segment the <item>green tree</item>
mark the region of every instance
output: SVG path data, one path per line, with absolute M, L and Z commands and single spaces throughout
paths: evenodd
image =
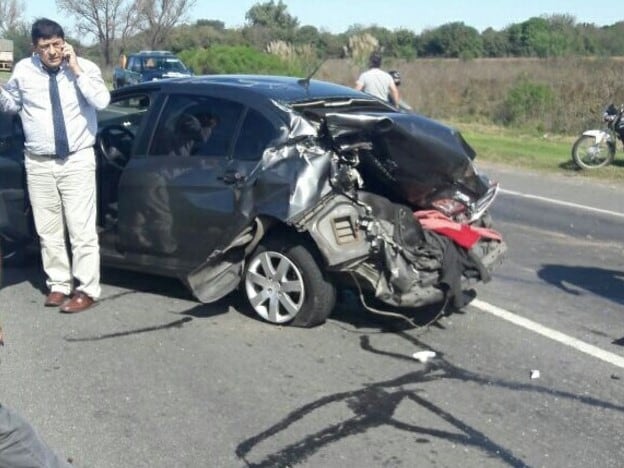
M 201 19 L 196 21 L 195 25 L 199 27 L 207 26 L 215 29 L 221 31 L 225 30 L 225 24 L 224 22 L 220 20 L 206 19 Z
M 140 29 L 145 32 L 147 37 L 147 47 L 151 49 L 158 49 L 163 48 L 168 36 L 172 31 L 176 25 L 183 21 L 188 12 L 194 7 L 196 0 L 135 0 L 136 6 L 138 10 L 140 18 Z
M 532 56 L 544 57 L 548 55 L 549 44 L 549 26 L 547 20 L 543 18 L 533 17 L 528 20 L 518 24 L 513 24 L 507 28 L 510 52 L 515 56 L 523 56 L 527 57 Z
M 394 32 L 393 51 L 395 56 L 399 58 L 410 59 L 417 57 L 417 36 L 413 31 L 406 29 L 399 29 Z
M 620 21 L 610 26 L 601 27 L 597 32 L 597 43 L 600 44 L 600 48 L 606 55 L 619 56 L 624 56 L 624 21 Z
M 490 27 L 483 31 L 481 35 L 483 46 L 483 56 L 488 57 L 503 57 L 507 56 L 509 52 L 508 49 L 509 44 L 507 39 L 507 35 L 503 32 L 497 31 Z
M 347 38 L 346 34 L 336 35 L 326 31 L 322 31 L 319 38 L 318 51 L 320 57 L 327 58 L 342 58 L 344 55 L 344 51 Z
M 526 48 L 530 56 L 546 57 L 550 55 L 550 26 L 547 20 L 543 18 L 532 18 L 523 23 L 523 37 Z
M 272 0 L 267 2 L 254 4 L 245 14 L 245 18 L 251 26 L 259 26 L 274 30 L 293 30 L 298 26 L 299 22 L 297 18 L 289 14 L 287 10 L 287 5 L 280 0 L 276 3 Z
M 245 28 L 244 35 L 249 44 L 260 45 L 261 48 L 265 48 L 268 43 L 274 40 L 282 40 L 288 42 L 292 42 L 295 37 L 295 32 L 299 23 L 298 19 L 289 14 L 287 10 L 287 6 L 280 0 L 276 3 L 272 0 L 268 2 L 254 4 L 247 12 L 245 16 L 247 23 Z
M 311 44 L 318 48 L 320 40 L 320 34 L 317 28 L 308 24 L 297 29 L 295 33 L 294 42 L 300 44 Z
M 576 21 L 574 17 L 569 15 L 552 15 L 547 18 L 551 34 L 549 56 L 568 56 L 582 54 L 584 53 L 584 44 L 583 37 L 576 27 Z
M 425 38 L 422 44 L 422 55 L 429 56 L 437 56 L 468 59 L 482 56 L 483 52 L 483 45 L 481 37 L 475 28 L 467 26 L 462 22 L 448 23 L 425 33 Z
M 549 17 L 534 17 L 519 24 L 511 25 L 507 30 L 510 52 L 517 56 L 554 57 L 584 53 L 584 43 L 583 38 L 575 27 L 575 21 L 573 17 L 566 15 L 554 15 Z
M 191 25 L 184 24 L 177 27 L 168 35 L 164 46 L 167 50 L 171 50 L 177 52 L 187 49 L 206 47 L 217 45 L 239 45 L 245 43 L 240 31 L 233 29 L 222 29 L 215 25 L 211 22 L 199 24 Z
M 237 46 L 231 47 L 218 45 L 210 48 L 189 49 L 178 54 L 182 60 L 200 74 L 215 73 L 235 74 L 240 73 L 249 73 L 303 76 L 304 72 L 295 64 L 284 61 L 277 56 L 246 46 Z

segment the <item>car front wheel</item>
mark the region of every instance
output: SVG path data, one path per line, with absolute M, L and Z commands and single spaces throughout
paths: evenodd
M 336 300 L 336 289 L 326 277 L 310 248 L 299 242 L 281 237 L 275 237 L 261 243 L 249 259 L 246 268 L 244 283 L 245 293 L 252 308 L 262 319 L 275 324 L 286 324 L 302 327 L 311 327 L 324 323 L 334 307 Z

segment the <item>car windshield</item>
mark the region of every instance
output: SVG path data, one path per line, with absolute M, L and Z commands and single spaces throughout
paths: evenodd
M 175 58 L 166 58 L 162 60 L 161 68 L 167 71 L 180 72 L 186 72 L 187 70 L 183 63 L 179 59 Z
M 180 59 L 176 57 L 149 57 L 143 60 L 144 64 L 143 65 L 145 69 L 150 69 L 173 72 L 187 72 L 187 69 Z

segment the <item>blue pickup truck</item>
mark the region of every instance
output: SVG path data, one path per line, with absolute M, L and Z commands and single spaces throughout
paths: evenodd
M 193 74 L 191 69 L 186 66 L 174 53 L 167 51 L 144 50 L 137 53 L 129 54 L 126 61 L 125 67 L 117 66 L 113 72 L 113 87 L 116 89 L 125 86 L 142 82 L 150 81 L 183 76 L 190 76 Z

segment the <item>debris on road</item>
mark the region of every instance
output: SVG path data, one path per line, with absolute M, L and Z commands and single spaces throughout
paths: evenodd
M 530 378 L 533 379 L 539 379 L 540 377 L 540 371 L 535 369 L 534 369 L 530 371 Z
M 435 357 L 436 355 L 435 351 L 426 350 L 425 351 L 421 351 L 413 353 L 413 358 L 417 360 L 422 363 L 426 362 L 430 359 Z

